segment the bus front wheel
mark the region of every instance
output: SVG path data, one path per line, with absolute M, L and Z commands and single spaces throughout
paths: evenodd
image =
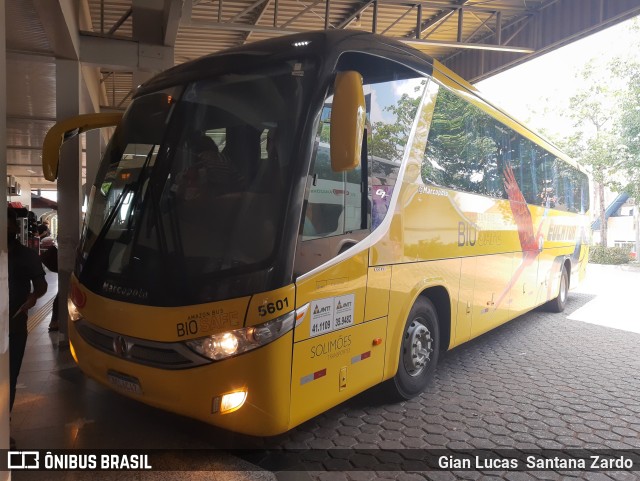
M 422 297 L 417 299 L 411 310 L 406 322 L 401 342 L 398 370 L 394 378 L 389 381 L 392 397 L 401 400 L 407 400 L 417 395 L 424 390 L 434 373 L 437 364 L 440 346 L 438 319 L 437 311 L 431 301 Z
M 569 275 L 566 266 L 563 266 L 561 275 L 559 292 L 557 297 L 549 301 L 546 306 L 548 311 L 558 313 L 563 312 L 565 308 L 567 300 L 569 288 Z

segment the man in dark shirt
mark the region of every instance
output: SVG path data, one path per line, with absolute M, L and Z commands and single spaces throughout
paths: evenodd
M 17 215 L 13 209 L 9 207 L 7 218 L 8 275 L 9 285 L 9 339 L 10 361 L 10 411 L 13 406 L 15 398 L 17 380 L 26 347 L 28 310 L 36 304 L 37 299 L 46 293 L 47 285 L 43 268 L 38 255 L 35 251 L 24 246 L 16 239 L 18 232 Z

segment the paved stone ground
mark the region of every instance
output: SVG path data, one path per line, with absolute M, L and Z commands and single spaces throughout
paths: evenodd
M 376 404 L 369 392 L 347 402 L 279 437 L 254 443 L 268 447 L 327 449 L 335 448 L 436 449 L 478 449 L 489 450 L 514 448 L 520 450 L 563 449 L 581 449 L 640 450 L 640 333 L 631 330 L 639 331 L 640 319 L 635 300 L 640 294 L 640 269 L 606 266 L 590 266 L 591 279 L 577 291 L 571 292 L 565 312 L 560 315 L 537 309 L 443 355 L 434 380 L 421 396 L 411 401 L 397 404 Z M 481 473 L 442 473 L 368 472 L 347 471 L 343 472 L 313 472 L 312 477 L 319 479 L 369 479 L 373 476 L 380 479 L 480 479 Z M 640 479 L 640 473 L 554 473 L 533 471 L 529 473 L 513 472 L 491 474 L 508 479 L 564 479 L 570 476 L 587 479 Z M 601 324 L 619 324 L 630 329 L 624 330 L 597 325 L 592 310 L 599 311 Z M 339 466 L 339 460 L 332 460 L 324 466 Z M 587 316 L 587 323 L 577 319 Z
M 270 439 L 248 438 L 150 408 L 112 393 L 85 379 L 72 366 L 47 375 L 45 367 L 34 366 L 31 376 L 36 380 L 45 375 L 48 387 L 35 387 L 26 375 L 22 396 L 20 392 L 11 427 L 21 445 L 27 447 L 82 447 L 277 448 L 303 449 L 311 472 L 277 471 L 278 480 L 316 479 L 321 480 L 507 479 L 511 481 L 534 479 L 640 479 L 640 472 L 460 472 L 411 471 L 391 470 L 415 449 L 457 449 L 498 450 L 583 449 L 640 450 L 640 319 L 636 300 L 640 293 L 640 268 L 589 266 L 590 280 L 577 291 L 571 292 L 565 314 L 552 314 L 537 309 L 443 355 L 434 380 L 422 395 L 409 402 L 384 405 L 369 391 L 282 435 Z M 250 473 L 194 473 L 143 473 L 126 479 L 248 479 L 274 478 L 265 471 Z M 259 459 L 243 454 L 244 461 L 230 456 L 229 469 L 248 469 L 245 462 Z M 377 459 L 370 450 L 363 458 L 349 457 L 352 448 L 377 449 Z M 64 406 L 59 407 L 49 394 L 64 393 Z M 40 406 L 55 407 L 39 420 Z M 49 340 L 42 333 L 39 351 Z M 370 471 L 351 470 L 354 463 Z M 107 479 L 96 473 L 86 479 Z M 50 416 L 56 413 L 61 429 Z M 382 447 L 396 452 L 380 452 Z M 114 479 L 125 479 L 120 472 Z M 63 479 L 85 479 L 78 476 Z

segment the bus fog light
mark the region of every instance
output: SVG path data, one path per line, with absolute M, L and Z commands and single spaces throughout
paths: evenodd
M 237 410 L 241 408 L 245 401 L 247 397 L 247 391 L 243 390 L 230 393 L 228 393 L 214 399 L 212 412 L 214 413 L 219 412 L 220 414 L 224 414 L 232 412 Z

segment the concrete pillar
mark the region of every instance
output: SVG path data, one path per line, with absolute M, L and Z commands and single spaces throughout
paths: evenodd
M 0 211 L 0 339 L 0 450 L 9 449 L 9 364 L 8 341 L 9 317 L 7 244 L 6 237 L 6 200 Z M 6 180 L 7 167 L 6 154 L 6 60 L 5 19 L 5 0 L 0 0 L 0 131 L 0 191 L 6 196 L 7 189 Z M 0 481 L 10 480 L 10 472 L 0 472 Z
M 59 224 L 58 247 L 58 264 L 59 314 L 60 324 L 61 342 L 65 344 L 68 331 L 66 320 L 68 316 L 66 299 L 68 292 L 69 281 L 75 264 L 76 249 L 80 235 L 82 197 L 81 186 L 82 182 L 81 173 L 81 152 L 80 137 L 76 136 L 63 144 L 61 151 L 57 185 L 58 191 L 58 220 Z M 56 118 L 60 120 L 80 114 L 81 68 L 79 62 L 72 60 L 56 59 Z
M 96 177 L 97 172 L 102 155 L 102 133 L 100 129 L 94 129 L 96 130 L 91 130 L 86 133 L 86 189 L 84 194 L 88 197 Z

